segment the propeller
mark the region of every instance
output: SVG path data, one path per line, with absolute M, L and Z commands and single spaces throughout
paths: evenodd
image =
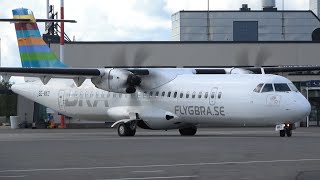
M 113 53 L 112 57 L 111 58 L 112 64 L 117 65 L 115 66 L 130 67 L 141 67 L 148 59 L 151 56 L 150 51 L 148 48 L 142 47 L 137 48 L 132 57 L 132 62 L 127 56 L 127 50 L 124 45 L 121 48 L 117 49 L 117 51 Z M 131 62 L 133 63 L 131 65 L 130 61 Z
M 271 54 L 267 49 L 261 48 L 260 48 L 257 54 L 255 61 L 255 67 L 262 67 L 271 56 Z
M 122 46 L 113 53 L 111 59 L 113 65 L 118 66 L 124 66 L 122 65 L 127 64 L 126 50 L 125 46 Z
M 255 57 L 253 65 L 256 67 L 260 67 L 263 66 L 272 55 L 267 49 L 263 48 L 259 48 L 259 50 L 257 52 L 256 59 Z M 249 50 L 247 49 L 243 49 L 239 54 L 237 59 L 236 60 L 236 65 L 239 66 L 252 66 L 252 65 L 249 60 Z
M 151 54 L 150 55 L 150 50 L 149 50 L 145 48 L 140 48 L 142 47 L 138 48 L 136 52 L 135 53 L 133 61 L 133 66 L 142 66 L 150 56 Z
M 249 66 L 249 53 L 247 49 L 244 50 L 239 53 L 238 57 L 236 61 L 236 65 L 239 66 Z

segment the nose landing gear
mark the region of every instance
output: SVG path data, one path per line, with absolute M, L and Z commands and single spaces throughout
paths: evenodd
M 291 137 L 292 135 L 292 130 L 295 129 L 295 125 L 293 124 L 281 124 L 276 126 L 276 131 L 279 131 L 280 135 L 280 137 L 285 137 L 287 134 L 287 137 Z

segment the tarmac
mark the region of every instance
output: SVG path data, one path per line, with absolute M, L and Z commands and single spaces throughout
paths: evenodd
M 278 180 L 320 180 L 320 128 L 299 128 L 293 132 L 293 137 L 282 137 L 272 128 L 200 128 L 194 137 L 181 137 L 177 130 L 167 131 L 157 131 L 137 129 L 136 137 L 118 137 L 116 129 L 21 129 L 13 130 L 6 128 L 0 128 L 0 179 L 19 180 L 54 180 L 58 179 L 69 180 L 140 180 L 166 179 L 181 180 L 220 180 L 235 179 L 250 180 L 269 179 Z

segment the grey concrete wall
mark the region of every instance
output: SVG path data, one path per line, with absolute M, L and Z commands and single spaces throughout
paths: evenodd
M 177 66 L 179 67 L 186 66 L 255 66 L 298 65 L 320 65 L 319 59 L 320 47 L 320 43 L 302 42 L 294 42 L 288 43 L 284 42 L 264 43 L 212 43 L 200 42 L 194 43 L 172 42 L 155 42 L 151 43 L 145 42 L 133 42 L 111 43 L 105 43 L 100 42 L 91 44 L 85 43 L 78 44 L 74 43 L 65 45 L 65 63 L 77 68 L 93 68 L 109 66 L 130 66 L 134 65 L 159 66 Z M 140 57 L 143 53 L 147 58 L 144 63 L 135 63 L 134 59 L 137 53 Z M 50 44 L 55 53 L 59 56 L 59 44 Z

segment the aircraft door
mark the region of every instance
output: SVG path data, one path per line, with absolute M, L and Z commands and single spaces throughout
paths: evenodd
M 216 101 L 218 88 L 216 87 L 212 88 L 212 89 L 209 96 L 209 104 L 211 105 L 215 105 Z
M 65 91 L 64 90 L 60 90 L 58 96 L 58 102 L 59 108 L 63 113 L 65 110 L 65 98 L 64 100 Z

